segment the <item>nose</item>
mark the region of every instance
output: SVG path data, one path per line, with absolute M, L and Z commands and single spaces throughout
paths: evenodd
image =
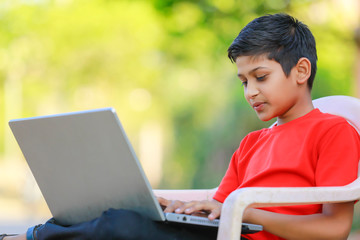
M 257 85 L 255 85 L 257 84 L 249 81 L 248 81 L 247 85 L 245 89 L 245 96 L 248 100 L 249 99 L 256 97 L 259 93 L 260 92 Z

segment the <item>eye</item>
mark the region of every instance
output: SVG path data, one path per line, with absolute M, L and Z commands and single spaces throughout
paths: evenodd
M 241 75 L 238 75 L 239 79 L 241 82 L 241 86 L 245 86 L 246 88 L 247 84 L 247 78 Z
M 258 76 L 256 78 L 257 81 L 262 81 L 266 79 L 267 75 L 265 74 L 266 75 Z

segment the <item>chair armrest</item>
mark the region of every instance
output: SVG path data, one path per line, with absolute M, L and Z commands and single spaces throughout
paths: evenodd
M 217 189 L 218 188 L 213 188 L 215 189 L 201 189 L 181 190 L 161 190 L 157 189 L 153 190 L 155 196 L 162 197 L 171 200 L 177 200 L 186 201 L 199 200 L 197 201 L 206 200 L 211 200 Z
M 221 218 L 218 235 L 219 240 L 236 240 L 240 239 L 242 219 L 244 211 L 247 207 L 266 207 L 271 206 L 294 205 L 316 204 L 341 202 L 354 201 L 360 198 L 360 181 L 359 179 L 348 185 L 340 187 L 308 187 L 286 188 L 259 188 L 259 187 L 239 189 L 231 193 L 225 201 L 222 208 Z

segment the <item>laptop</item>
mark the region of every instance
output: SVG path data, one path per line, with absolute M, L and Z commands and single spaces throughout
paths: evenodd
M 210 221 L 206 218 L 173 213 L 164 213 L 153 192 L 148 181 L 113 107 L 92 110 L 29 118 L 10 120 L 9 125 L 31 170 L 49 208 L 57 222 L 64 225 L 70 225 L 91 220 L 100 216 L 102 212 L 110 208 L 133 210 L 156 221 L 164 221 L 175 222 L 213 227 L 218 227 L 219 220 Z M 261 231 L 263 226 L 244 223 L 242 227 L 243 233 L 251 233 Z

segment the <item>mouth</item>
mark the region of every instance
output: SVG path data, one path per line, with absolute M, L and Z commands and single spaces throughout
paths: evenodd
M 265 102 L 256 102 L 252 104 L 252 106 L 255 111 L 259 111 L 263 110 L 264 106 L 265 106 Z

